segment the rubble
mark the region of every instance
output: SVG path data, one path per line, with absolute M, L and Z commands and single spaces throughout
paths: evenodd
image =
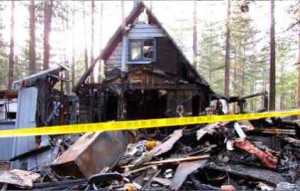
M 278 120 L 261 119 L 256 121 L 238 122 L 245 135 L 242 139 L 236 129 L 236 122 L 228 123 L 222 123 L 176 129 L 170 135 L 155 134 L 143 130 L 133 133 L 125 132 L 110 132 L 88 133 L 80 137 L 76 142 L 71 145 L 68 139 L 55 138 L 57 144 L 52 146 L 61 154 L 52 162 L 49 174 L 38 174 L 38 169 L 33 170 L 32 174 L 28 175 L 29 171 L 11 170 L 2 170 L 0 180 L 2 188 L 33 189 L 47 189 L 106 190 L 196 190 L 242 190 L 246 189 L 267 190 L 280 190 L 285 189 L 298 190 L 300 181 L 299 176 L 299 136 L 286 134 L 269 135 L 255 129 L 269 128 L 275 124 L 283 129 L 287 126 L 283 123 L 279 124 Z M 227 149 L 227 140 L 232 140 L 232 149 Z M 125 134 L 135 134 L 135 139 L 130 138 Z M 57 145 L 70 145 L 68 150 Z M 63 144 L 62 140 L 69 143 Z

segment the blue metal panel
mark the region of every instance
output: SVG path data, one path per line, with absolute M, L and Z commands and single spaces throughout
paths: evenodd
M 38 92 L 37 88 L 33 87 L 28 88 L 20 89 L 18 93 L 18 106 L 16 122 L 16 129 L 22 128 L 35 127 L 36 125 L 36 119 L 35 121 L 36 116 L 37 100 Z M 16 137 L 14 143 L 13 153 L 12 157 L 22 154 L 31 150 L 35 149 L 35 138 L 34 136 L 31 136 L 27 137 Z
M 0 138 L 0 160 L 3 161 L 7 161 L 11 158 L 12 154 L 14 139 L 15 138 Z M 0 124 L 0 130 L 9 129 L 14 129 L 15 127 L 15 121 L 1 121 Z

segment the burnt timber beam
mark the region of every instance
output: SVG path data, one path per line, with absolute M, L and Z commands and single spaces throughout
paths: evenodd
M 197 90 L 200 88 L 194 85 L 188 84 L 184 84 L 186 85 L 129 85 L 128 87 L 129 89 L 146 90 L 144 89 L 151 90 Z
M 126 85 L 124 84 L 125 87 L 127 87 L 127 89 L 136 90 L 199 90 L 200 88 L 199 86 L 192 84 L 184 84 L 180 85 L 170 84 L 150 84 L 146 85 L 134 84 L 130 84 Z M 122 87 L 123 85 L 121 84 L 114 84 Z M 102 86 L 105 88 L 110 86 L 108 83 L 107 86 Z

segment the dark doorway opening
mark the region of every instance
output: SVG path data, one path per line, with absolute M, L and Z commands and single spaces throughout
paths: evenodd
M 164 95 L 160 94 L 158 90 L 135 90 L 133 91 L 128 91 L 126 94 L 127 117 L 127 119 L 142 119 L 161 118 L 166 117 L 165 114 L 166 110 L 167 100 L 166 95 Z

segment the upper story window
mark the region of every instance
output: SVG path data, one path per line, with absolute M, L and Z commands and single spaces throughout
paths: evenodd
M 129 39 L 129 46 L 128 51 L 129 49 L 128 59 L 128 63 L 138 63 L 145 64 L 150 63 L 156 61 L 156 42 L 154 38 L 150 39 Z

